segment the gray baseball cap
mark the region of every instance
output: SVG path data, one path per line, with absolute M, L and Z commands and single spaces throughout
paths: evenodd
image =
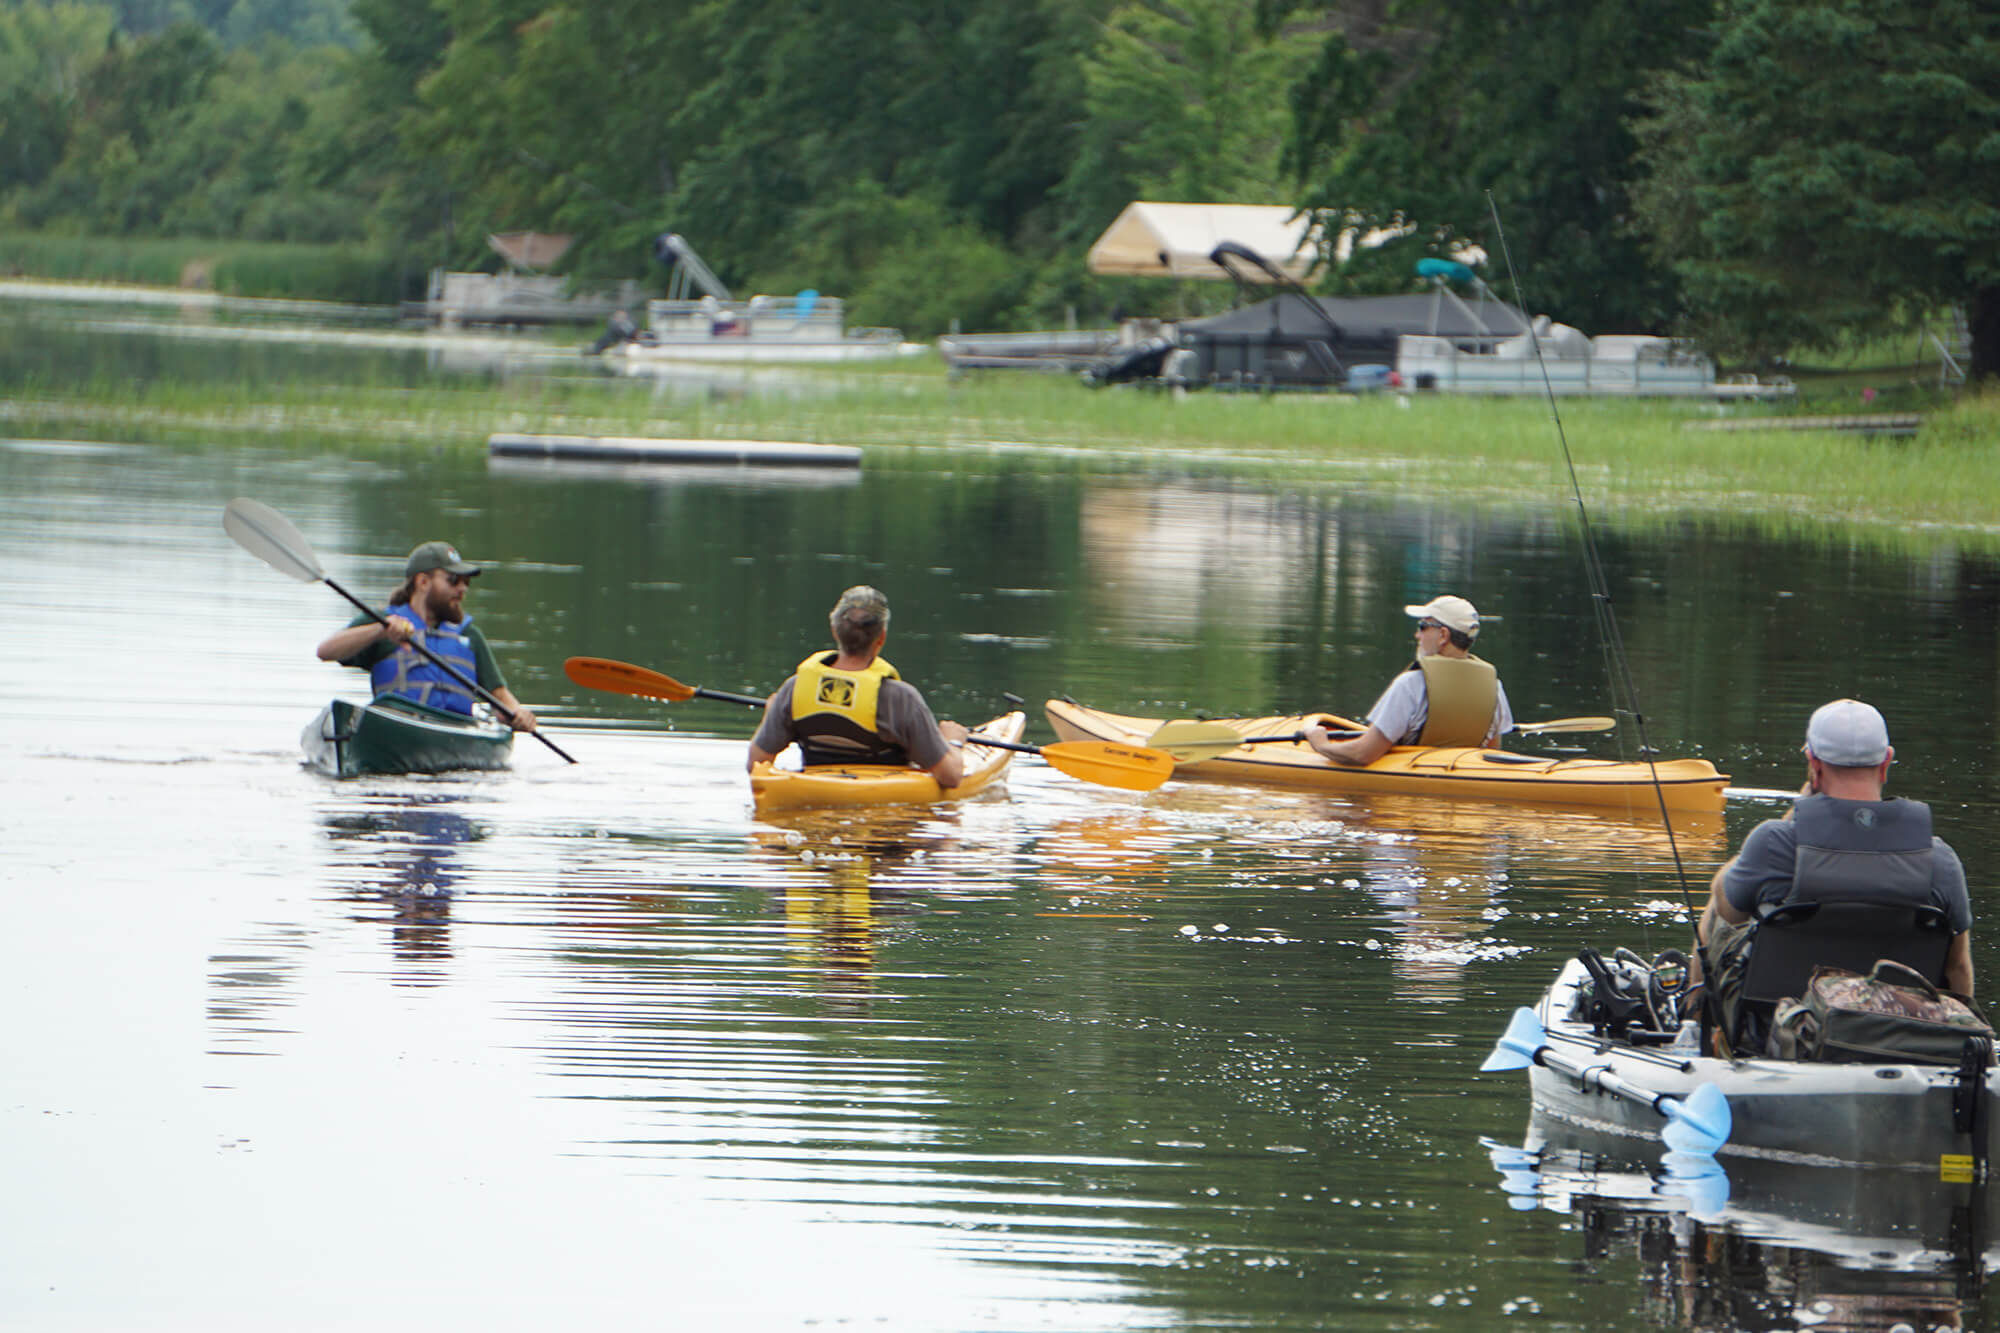
M 1821 706 L 1811 715 L 1806 735 L 1805 750 L 1823 763 L 1837 767 L 1865 768 L 1878 765 L 1888 758 L 1891 746 L 1885 720 L 1877 709 L 1861 701 L 1845 698 Z

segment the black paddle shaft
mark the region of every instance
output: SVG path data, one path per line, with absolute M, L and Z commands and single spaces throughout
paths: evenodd
M 493 707 L 511 723 L 517 715 L 489 691 L 434 653 L 418 640 L 412 639 L 408 644 L 432 664 L 475 693 Z M 320 580 L 379 624 L 387 628 L 388 620 L 384 615 L 355 596 L 330 577 L 322 575 Z M 530 733 L 567 762 L 574 764 L 577 760 L 537 729 Z

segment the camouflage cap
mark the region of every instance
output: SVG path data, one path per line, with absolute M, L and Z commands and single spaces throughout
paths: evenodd
M 480 566 L 464 560 L 454 546 L 444 540 L 422 543 L 412 551 L 406 563 L 405 578 L 412 578 L 419 573 L 440 570 L 467 577 L 478 575 L 481 571 Z

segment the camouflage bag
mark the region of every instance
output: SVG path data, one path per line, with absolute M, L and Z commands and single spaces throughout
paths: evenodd
M 1772 1042 L 1775 1052 L 1789 1052 L 1789 1058 L 1835 1063 L 1871 1062 L 1946 1065 L 1960 1064 L 1968 1037 L 1993 1038 L 1992 1025 L 1969 997 L 1939 990 L 1921 974 L 1904 965 L 1883 958 L 1864 976 L 1837 968 L 1816 968 L 1802 1002 L 1782 1004 L 1774 1026 Z

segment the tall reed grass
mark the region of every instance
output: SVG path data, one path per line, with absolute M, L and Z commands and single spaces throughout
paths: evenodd
M 354 246 L 316 245 L 189 238 L 113 238 L 0 232 L 0 273 L 56 280 L 209 289 L 229 295 L 327 301 L 355 304 L 391 304 L 423 297 L 427 275 L 421 267 L 384 251 Z

